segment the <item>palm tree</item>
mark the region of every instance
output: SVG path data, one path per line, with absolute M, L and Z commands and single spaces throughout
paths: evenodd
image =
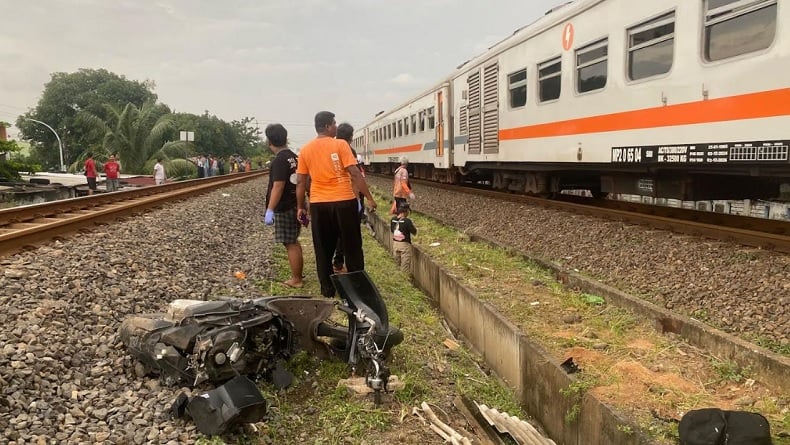
M 110 105 L 105 105 L 109 117 L 105 120 L 85 111 L 77 116 L 80 121 L 94 128 L 97 137 L 102 137 L 102 144 L 100 148 L 93 150 L 95 158 L 101 160 L 114 153 L 119 153 L 124 173 L 151 174 L 145 169 L 146 163 L 158 157 L 168 160 L 175 157 L 185 158 L 189 155 L 186 144 L 180 141 L 165 142 L 165 135 L 175 129 L 174 119 L 167 106 L 148 101 L 139 108 L 131 102 L 121 109 Z M 89 150 L 84 151 L 82 159 Z

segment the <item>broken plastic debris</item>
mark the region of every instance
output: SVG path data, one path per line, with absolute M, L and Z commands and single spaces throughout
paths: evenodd
M 560 366 L 566 373 L 571 374 L 576 373 L 581 371 L 581 367 L 580 369 L 577 364 L 573 362 L 573 359 L 574 358 L 570 357 L 564 361 Z
M 222 197 L 230 197 L 231 195 L 227 193 L 222 193 Z
M 436 247 L 440 245 L 440 243 L 438 242 L 433 242 L 435 243 L 430 243 L 429 246 L 432 247 Z
M 601 305 L 605 303 L 605 301 L 602 297 L 585 293 L 583 296 L 584 301 L 588 304 L 595 305 Z

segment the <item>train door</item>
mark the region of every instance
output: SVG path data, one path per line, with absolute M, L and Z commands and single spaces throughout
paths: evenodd
M 498 89 L 499 71 L 498 63 L 495 62 L 483 67 L 481 80 L 481 70 L 476 70 L 467 76 L 468 94 L 468 104 L 466 109 L 462 109 L 461 122 L 462 130 L 468 130 L 468 151 L 469 155 L 489 154 L 497 154 L 499 150 L 499 93 Z M 463 122 L 468 119 L 466 126 Z
M 441 159 L 444 155 L 444 139 L 445 141 L 444 132 L 445 125 L 444 118 L 444 104 L 443 89 L 437 92 L 436 98 L 437 122 L 435 129 L 435 134 L 437 143 L 436 152 L 436 157 Z
M 370 131 L 369 127 L 365 127 L 362 137 L 362 143 L 361 152 L 363 160 L 363 165 L 370 165 L 370 156 L 369 152 L 370 140 Z
M 484 154 L 497 154 L 499 151 L 499 120 L 498 99 L 499 95 L 498 86 L 498 64 L 496 62 L 485 67 L 483 71 L 483 98 L 482 121 L 482 142 Z
M 466 122 L 466 129 L 462 124 L 461 132 L 463 133 L 465 129 L 468 131 L 468 153 L 471 155 L 479 155 L 481 151 L 481 121 L 480 116 L 481 112 L 480 105 L 480 95 L 481 91 L 480 86 L 480 71 L 476 70 L 467 77 L 468 93 L 468 102 L 464 112 L 461 116 L 462 122 Z

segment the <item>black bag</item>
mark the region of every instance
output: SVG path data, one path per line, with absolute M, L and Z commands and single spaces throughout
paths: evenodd
M 771 445 L 772 443 L 769 422 L 765 417 L 758 413 L 741 411 L 725 411 L 725 415 L 727 424 L 725 445 Z
M 726 411 L 716 408 L 705 408 L 690 411 L 682 417 L 678 426 L 679 431 L 680 445 L 772 445 L 769 423 L 765 417 L 757 413 L 738 411 Z

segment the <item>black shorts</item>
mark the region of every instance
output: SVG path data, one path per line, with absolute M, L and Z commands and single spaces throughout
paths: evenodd
M 87 184 L 90 190 L 95 190 L 97 189 L 97 178 L 95 177 L 87 177 Z
M 275 212 L 274 216 L 275 234 L 275 243 L 292 244 L 297 242 L 300 232 L 301 226 L 296 216 L 298 211 L 294 208 L 283 212 Z

